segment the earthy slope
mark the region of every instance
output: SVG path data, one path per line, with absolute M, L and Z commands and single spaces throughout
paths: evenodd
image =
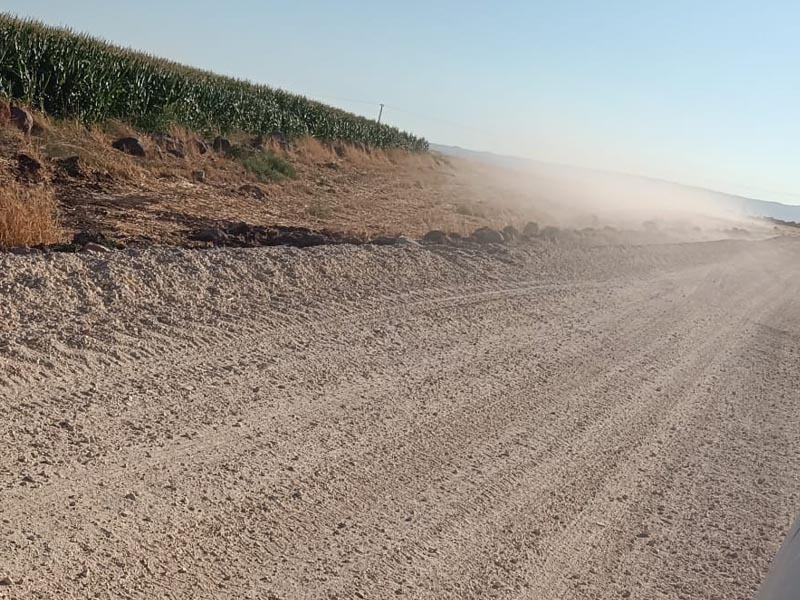
M 64 242 L 79 230 L 97 231 L 124 245 L 185 245 L 192 231 L 243 222 L 257 226 L 284 226 L 326 229 L 363 239 L 400 234 L 418 237 L 435 228 L 464 235 L 484 226 L 499 228 L 510 224 L 522 229 L 529 220 L 551 226 L 581 228 L 594 243 L 623 240 L 637 243 L 764 236 L 774 226 L 706 216 L 673 214 L 662 219 L 645 193 L 641 200 L 641 211 L 623 219 L 599 218 L 597 207 L 575 206 L 575 193 L 546 178 L 441 155 L 365 149 L 306 138 L 290 142 L 233 135 L 230 153 L 210 151 L 200 154 L 197 135 L 175 129 L 168 137 L 151 138 L 116 122 L 90 128 L 37 115 L 33 133 L 28 137 L 0 122 L 0 186 L 8 190 L 12 184 L 48 203 L 51 197 L 57 201 Z M 111 147 L 119 136 L 139 136 L 146 152 L 144 157 L 130 156 Z M 269 169 L 271 160 L 295 175 L 288 177 Z M 253 172 L 251 160 L 268 170 Z M 31 236 L 19 236 L 21 245 Z
M 210 150 L 201 155 L 195 147 L 197 136 L 181 130 L 161 142 L 115 122 L 90 129 L 36 115 L 37 129 L 28 137 L 0 123 L 0 184 L 18 183 L 43 194 L 53 191 L 59 206 L 65 241 L 77 230 L 96 230 L 123 244 L 184 244 L 190 230 L 241 221 L 254 225 L 277 225 L 326 229 L 368 237 L 384 234 L 421 235 L 433 228 L 466 234 L 481 226 L 524 225 L 528 220 L 543 220 L 547 214 L 520 200 L 526 195 L 474 171 L 473 167 L 436 155 L 358 148 L 341 144 L 327 145 L 309 138 L 292 141 L 288 146 L 271 141 L 254 148 L 256 137 L 234 136 L 232 154 Z M 239 155 L 275 157 L 295 171 L 294 177 L 283 177 L 280 173 L 248 171 Z M 147 152 L 145 157 L 130 156 L 112 148 L 113 141 L 121 136 L 139 136 Z M 184 156 L 173 156 L 168 150 L 178 147 Z
M 0 581 L 0 598 L 202 598 L 750 598 L 798 507 L 799 398 L 795 374 L 800 342 L 799 244 L 779 241 L 569 249 L 550 243 L 488 253 L 446 249 L 351 247 L 235 251 L 134 250 L 108 255 L 0 256 L 0 412 Z

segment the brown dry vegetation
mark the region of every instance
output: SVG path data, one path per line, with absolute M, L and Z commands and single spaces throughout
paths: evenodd
M 75 122 L 57 121 L 37 113 L 35 134 L 27 139 L 9 127 L 0 128 L 0 178 L 14 181 L 17 154 L 23 152 L 43 162 L 45 185 L 51 185 L 66 235 L 81 229 L 96 229 L 121 242 L 180 243 L 188 230 L 223 222 L 244 221 L 254 225 L 287 225 L 336 230 L 365 237 L 384 234 L 419 235 L 431 229 L 443 229 L 464 234 L 480 226 L 518 225 L 541 216 L 514 204 L 512 194 L 497 190 L 495 182 L 481 181 L 478 174 L 457 161 L 434 153 L 414 154 L 398 150 L 384 151 L 342 144 L 328 145 L 310 137 L 293 141 L 288 149 L 269 143 L 266 149 L 289 162 L 297 176 L 274 182 L 248 171 L 241 161 L 212 152 L 201 154 L 193 142 L 198 136 L 186 130 L 173 129 L 169 135 L 183 143 L 187 155 L 181 158 L 168 154 L 150 138 L 117 121 L 91 127 Z M 131 135 L 142 138 L 147 148 L 147 158 L 131 157 L 110 147 L 115 138 Z M 59 166 L 59 160 L 79 156 L 80 176 L 68 176 Z M 249 148 L 253 141 L 250 136 L 234 135 L 230 140 L 238 147 Z M 202 171 L 202 181 L 198 181 L 197 172 Z
M 0 189 L 0 248 L 53 243 L 61 240 L 62 233 L 58 224 L 56 204 L 52 190 L 41 186 L 35 187 L 25 186 L 12 182 L 5 182 Z
M 30 185 L 17 181 L 16 165 L 16 155 L 21 152 L 38 160 L 40 157 L 37 149 L 33 143 L 10 125 L 10 110 L 7 102 L 0 102 L 0 248 L 7 248 L 17 246 L 54 243 L 62 240 L 63 232 L 59 224 L 57 202 L 54 191 L 46 179 L 35 185 Z
M 243 134 L 230 136 L 236 152 L 230 157 L 211 151 L 201 153 L 196 144 L 197 134 L 174 127 L 169 135 L 184 147 L 185 157 L 172 156 L 153 139 L 118 121 L 91 127 L 75 122 L 55 121 L 37 113 L 34 134 L 27 138 L 11 127 L 0 127 L 0 181 L 17 181 L 17 157 L 21 152 L 43 163 L 41 181 L 35 182 L 28 193 L 47 195 L 50 188 L 57 204 L 65 242 L 77 230 L 95 230 L 122 244 L 185 244 L 190 231 L 241 222 L 259 226 L 277 225 L 326 229 L 365 239 L 382 235 L 419 236 L 435 228 L 464 235 L 481 226 L 499 228 L 511 224 L 521 229 L 527 221 L 592 230 L 595 238 L 618 240 L 617 229 L 606 226 L 589 211 L 582 215 L 569 214 L 569 195 L 542 178 L 485 164 L 429 153 L 378 150 L 342 144 L 326 144 L 312 138 L 294 140 L 287 148 L 270 141 L 258 151 L 253 148 L 254 138 Z M 636 243 L 685 239 L 689 236 L 705 240 L 728 236 L 723 230 L 731 224 L 710 224 L 701 231 L 684 224 L 674 229 L 663 227 L 656 233 L 645 231 L 635 238 Z M 133 157 L 112 148 L 112 141 L 123 136 L 140 137 L 147 148 L 146 158 Z M 291 167 L 294 177 L 269 172 L 271 162 Z M 79 174 L 64 170 L 63 160 L 78 156 Z M 27 243 L 22 236 L 9 243 Z

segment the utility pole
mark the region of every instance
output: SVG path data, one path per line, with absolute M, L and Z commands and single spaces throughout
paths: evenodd
M 379 125 L 381 122 L 382 114 L 384 106 L 384 105 L 382 102 L 380 105 L 380 110 L 377 122 L 378 122 Z

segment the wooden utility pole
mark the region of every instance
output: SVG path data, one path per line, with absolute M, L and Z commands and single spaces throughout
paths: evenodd
M 377 121 L 379 125 L 381 122 L 382 114 L 384 106 L 384 105 L 382 102 L 380 105 L 380 109 L 378 119 Z

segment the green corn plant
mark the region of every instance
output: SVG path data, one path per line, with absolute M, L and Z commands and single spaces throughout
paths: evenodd
M 279 131 L 288 137 L 310 135 L 325 140 L 339 140 L 368 146 L 423 151 L 429 148 L 426 140 L 395 128 L 280 90 L 195 69 L 142 53 L 114 46 L 103 41 L 66 29 L 49 27 L 37 22 L 0 14 L 0 94 L 25 102 L 57 117 L 78 119 L 88 123 L 114 118 L 128 121 L 147 130 L 162 130 L 172 123 L 203 132 L 221 132 L 241 131 L 257 134 Z

